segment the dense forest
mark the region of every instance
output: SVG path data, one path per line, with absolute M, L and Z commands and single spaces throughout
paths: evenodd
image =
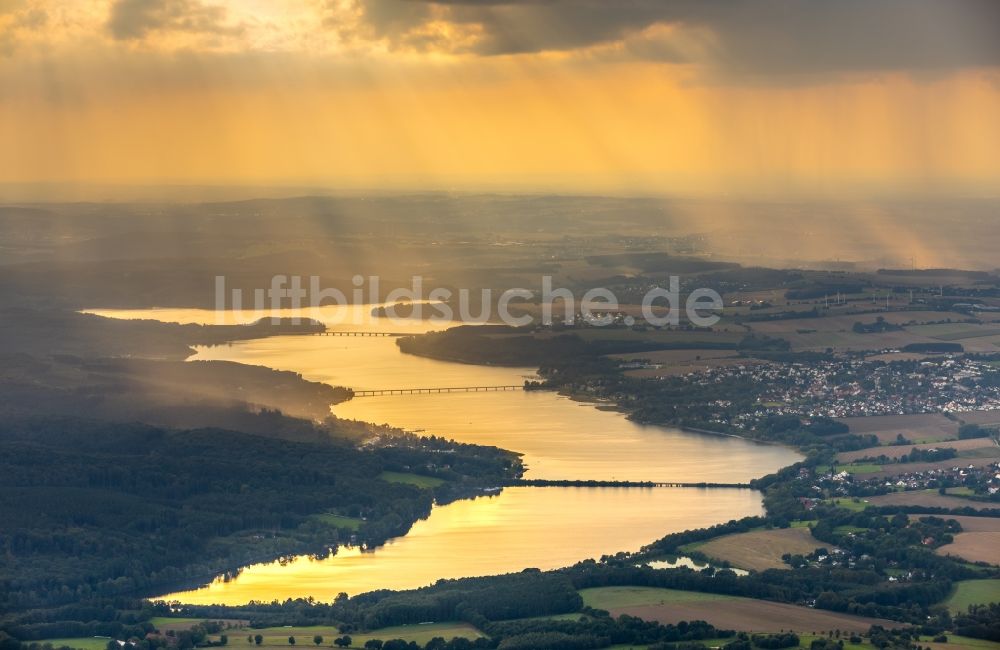
M 428 515 L 436 491 L 378 479 L 384 469 L 430 473 L 450 480 L 438 489 L 443 499 L 472 494 L 478 487 L 496 485 L 520 470 L 515 457 L 499 450 L 416 438 L 400 440 L 390 447 L 361 450 L 349 442 L 301 443 L 218 429 L 172 430 L 149 426 L 63 418 L 34 418 L 5 421 L 0 431 L 0 518 L 5 523 L 0 540 L 0 609 L 11 610 L 58 606 L 120 596 L 153 595 L 159 590 L 202 582 L 221 572 L 287 554 L 328 555 L 353 532 L 334 528 L 315 515 L 334 513 L 362 520 L 353 543 L 375 545 L 406 532 L 415 520 Z M 440 447 L 449 447 L 449 467 L 440 468 Z
M 542 336 L 537 336 L 537 329 L 530 327 L 512 327 L 501 325 L 455 326 L 443 332 L 400 338 L 397 343 L 402 352 L 440 359 L 494 365 L 523 366 L 548 366 L 561 364 L 608 363 L 604 355 L 675 349 L 782 350 L 788 345 L 779 339 L 759 339 L 749 336 L 734 342 L 714 340 L 708 334 L 700 341 L 694 329 L 691 338 L 682 342 L 658 341 L 614 338 L 614 327 L 600 329 L 607 337 L 596 336 L 585 339 L 572 330 L 556 326 Z

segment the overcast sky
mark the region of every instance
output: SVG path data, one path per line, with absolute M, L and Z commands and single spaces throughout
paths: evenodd
M 104 2 L 0 0 L 0 182 L 320 184 L 335 187 L 741 193 L 961 192 L 1000 194 L 1000 2 L 993 0 L 445 0 L 113 0 Z

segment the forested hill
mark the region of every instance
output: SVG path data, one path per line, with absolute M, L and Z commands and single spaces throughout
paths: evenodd
M 345 442 L 298 443 L 220 429 L 172 430 L 136 424 L 45 418 L 7 421 L 0 428 L 0 610 L 20 610 L 85 602 L 117 596 L 149 595 L 208 580 L 219 572 L 288 554 L 324 554 L 354 533 L 359 541 L 376 544 L 406 532 L 415 520 L 428 514 L 434 497 L 448 498 L 483 485 L 497 484 L 518 467 L 510 454 L 498 450 L 410 437 L 390 448 L 361 450 Z M 447 480 L 434 490 L 379 479 L 383 470 L 424 472 Z M 452 448 L 450 468 L 437 467 L 442 445 Z M 356 532 L 339 526 L 344 519 L 323 516 L 331 513 L 356 520 Z
M 332 421 L 319 432 L 314 423 L 330 419 L 330 406 L 351 397 L 350 390 L 307 380 L 297 373 L 222 361 L 184 362 L 195 346 L 281 334 L 313 332 L 324 327 L 315 322 L 264 321 L 248 326 L 183 325 L 143 320 L 119 320 L 58 310 L 0 308 L 0 416 L 27 416 L 39 413 L 74 415 L 120 421 L 137 421 L 177 428 L 213 426 L 300 440 L 320 440 L 330 434 L 349 435 L 351 427 Z
M 230 342 L 286 334 L 311 334 L 326 329 L 323 324 L 306 318 L 294 323 L 291 319 L 263 319 L 247 325 L 208 325 L 171 323 L 152 320 L 132 320 L 108 318 L 64 309 L 15 307 L 2 306 L 0 310 L 0 353 L 25 353 L 40 356 L 67 354 L 88 358 L 129 356 L 157 359 L 183 360 L 193 353 L 192 345 L 220 345 Z

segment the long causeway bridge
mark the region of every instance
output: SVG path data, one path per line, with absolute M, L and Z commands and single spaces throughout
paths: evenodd
M 313 336 L 345 337 L 396 337 L 409 336 L 413 334 L 397 332 L 371 331 L 347 330 L 327 330 L 320 332 L 314 332 L 310 334 Z
M 353 397 L 369 397 L 395 395 L 407 395 L 449 393 L 492 392 L 524 390 L 524 385 L 509 385 L 470 386 L 448 387 L 428 387 L 385 389 L 353 390 Z
M 541 479 L 512 479 L 505 482 L 504 486 L 545 487 L 603 487 L 646 488 L 679 487 L 690 488 L 751 488 L 750 484 L 746 483 L 691 482 L 661 481 L 598 480 L 563 480 Z

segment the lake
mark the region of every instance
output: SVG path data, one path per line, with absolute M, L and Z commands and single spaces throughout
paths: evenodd
M 551 569 L 621 551 L 634 551 L 666 534 L 763 513 L 760 493 L 746 489 L 650 488 L 546 488 L 506 488 L 500 495 L 436 506 L 428 519 L 417 522 L 408 534 L 372 551 L 342 547 L 335 556 L 321 560 L 305 558 L 246 567 L 236 579 L 216 581 L 200 589 L 165 596 L 185 602 L 237 604 L 252 601 L 311 596 L 328 601 L 341 591 L 353 594 L 373 590 L 421 587 L 438 579 L 502 573 L 529 568 Z M 362 397 L 334 406 L 334 415 L 404 428 L 478 444 L 494 445 L 522 453 L 529 478 L 744 483 L 800 460 L 798 453 L 780 446 L 759 444 L 733 437 L 698 434 L 667 427 L 635 424 L 616 411 L 541 390 Z M 518 384 L 535 375 L 535 368 L 505 368 L 446 362 L 402 354 L 391 337 L 280 336 L 199 349 L 192 359 L 219 359 L 299 372 L 307 379 L 358 389 L 407 388 Z M 212 310 L 89 310 L 104 316 L 213 324 L 217 316 Z M 387 324 L 376 320 L 362 325 L 333 325 L 340 329 L 421 332 L 448 326 L 417 321 Z M 344 313 L 331 308 L 322 313 L 323 321 L 344 323 Z M 355 307 L 354 318 L 371 307 Z

